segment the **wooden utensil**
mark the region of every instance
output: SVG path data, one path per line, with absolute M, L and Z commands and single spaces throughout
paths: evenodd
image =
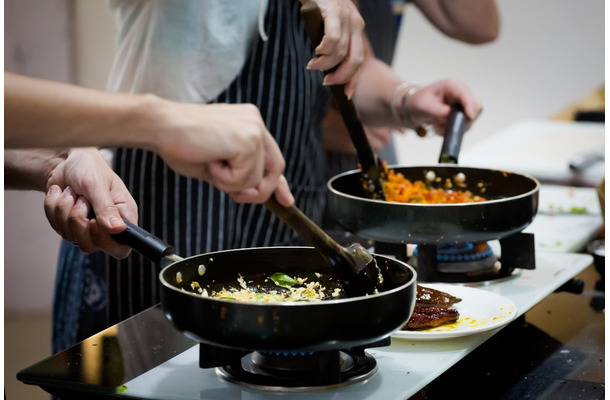
M 359 243 L 354 243 L 347 247 L 341 246 L 328 235 L 295 206 L 286 207 L 279 203 L 273 194 L 270 199 L 265 203 L 266 207 L 296 232 L 301 238 L 312 246 L 328 261 L 341 283 L 348 297 L 356 297 L 375 293 L 382 277 L 380 270 L 373 256 Z
M 382 183 L 387 179 L 386 167 L 373 151 L 371 147 L 362 124 L 360 116 L 352 100 L 347 97 L 345 93 L 344 85 L 330 85 L 330 89 L 334 102 L 339 110 L 356 150 L 360 164 L 360 168 L 362 175 L 362 183 L 369 197 L 375 199 L 385 200 Z M 324 28 L 323 21 L 320 10 L 316 4 L 312 2 L 308 2 L 302 6 L 300 12 L 307 32 L 313 47 L 317 47 L 321 41 L 324 34 Z M 326 74 L 332 72 L 334 69 L 323 72 Z

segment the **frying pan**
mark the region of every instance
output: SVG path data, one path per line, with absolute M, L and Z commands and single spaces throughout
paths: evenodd
M 159 272 L 161 305 L 168 320 L 185 335 L 199 342 L 232 349 L 267 351 L 307 351 L 345 349 L 368 344 L 388 337 L 409 319 L 414 308 L 416 292 L 416 273 L 412 267 L 395 259 L 374 255 L 385 279 L 378 294 L 356 297 L 323 300 L 318 302 L 256 303 L 207 297 L 201 295 L 191 288 L 191 283 L 195 281 L 209 292 L 215 288 L 239 287 L 238 277 L 242 276 L 249 287 L 278 288 L 267 278 L 277 272 L 319 281 L 331 293 L 333 288 L 341 286 L 325 258 L 312 247 L 274 247 L 227 250 L 202 254 L 183 259 L 175 255 L 172 247 L 141 228 L 128 223 L 128 229 L 115 237 L 119 242 L 127 244 L 146 257 L 166 267 Z
M 465 167 L 456 165 L 462 137 L 468 123 L 460 107 L 454 107 L 448 123 L 438 165 L 408 167 L 396 165 L 388 166 L 411 180 L 424 180 L 427 173 L 432 170 L 440 182 L 431 184 L 439 188 L 448 179 L 452 181 L 460 172 L 466 176 L 465 189 L 485 197 L 488 201 L 473 203 L 445 204 L 421 204 L 390 202 L 368 198 L 359 180 L 360 170 L 354 170 L 342 173 L 330 179 L 327 185 L 329 190 L 329 211 L 338 224 L 348 231 L 368 239 L 389 243 L 429 244 L 433 245 L 481 242 L 500 239 L 521 231 L 531 223 L 538 209 L 539 182 L 532 177 L 507 171 Z

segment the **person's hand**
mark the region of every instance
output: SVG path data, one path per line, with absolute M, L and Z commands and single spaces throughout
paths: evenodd
M 63 238 L 77 245 L 83 252 L 92 253 L 101 250 L 119 259 L 127 257 L 132 249 L 128 246 L 122 245 L 113 240 L 110 235 L 122 232 L 126 227 L 123 218 L 137 224 L 138 218 L 137 205 L 122 181 L 112 170 L 106 161 L 95 148 L 70 149 L 66 158 L 62 161 L 48 174 L 47 191 L 44 202 L 45 213 L 50 224 Z M 89 219 L 91 207 L 95 213 L 95 219 Z
M 474 96 L 467 86 L 457 80 L 451 79 L 445 79 L 420 88 L 408 98 L 405 105 L 407 115 L 414 128 L 418 128 L 426 125 L 432 125 L 438 134 L 444 132 L 448 117 L 451 111 L 452 105 L 458 103 L 462 105 L 466 116 L 472 121 L 476 119 L 482 111 L 481 103 Z
M 324 23 L 324 35 L 321 42 L 315 49 L 316 56 L 308 64 L 306 68 L 326 71 L 338 65 L 340 66 L 334 71 L 326 75 L 324 81 L 325 85 L 345 84 L 345 92 L 348 97 L 352 96 L 355 86 L 355 79 L 364 59 L 364 21 L 354 3 L 350 0 L 301 0 L 302 4 L 311 1 L 316 3 L 320 10 Z
M 181 174 L 205 180 L 219 189 L 227 193 L 237 202 L 263 203 L 275 192 L 281 204 L 288 206 L 293 203 L 294 199 L 286 181 L 282 176 L 285 166 L 285 161 L 277 143 L 266 127 L 258 109 L 252 104 L 213 104 L 203 105 L 166 102 L 158 112 L 166 117 L 156 127 L 161 136 L 153 142 L 153 151 L 157 152 L 172 169 Z

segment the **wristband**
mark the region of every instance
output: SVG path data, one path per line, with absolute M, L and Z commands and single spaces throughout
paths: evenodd
M 396 122 L 401 125 L 408 128 L 412 128 L 415 126 L 410 119 L 409 115 L 406 111 L 406 103 L 410 96 L 411 96 L 419 90 L 419 85 L 411 84 L 407 82 L 402 82 L 395 87 L 390 97 L 390 108 L 393 116 Z M 397 99 L 398 96 L 406 90 L 404 89 L 408 89 L 402 96 L 398 103 Z

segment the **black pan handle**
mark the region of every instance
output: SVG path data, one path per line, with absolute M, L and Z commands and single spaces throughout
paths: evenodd
M 447 122 L 447 126 L 444 134 L 444 138 L 440 156 L 439 159 L 439 163 L 446 163 L 457 164 L 463 136 L 469 125 L 470 121 L 465 114 L 461 104 L 455 104 L 452 109 Z
M 377 199 L 385 199 L 382 186 L 381 181 L 385 179 L 382 163 L 380 163 L 369 142 L 359 113 L 355 106 L 354 102 L 346 96 L 344 85 L 332 85 L 329 87 L 333 99 L 342 117 L 358 156 L 359 163 L 365 180 L 373 182 L 372 188 Z M 307 33 L 314 48 L 321 42 L 324 34 L 324 27 L 320 9 L 314 2 L 307 2 L 301 8 L 300 13 Z M 336 67 L 323 73 L 328 74 L 336 69 Z
M 151 233 L 136 225 L 124 219 L 127 226 L 126 230 L 120 233 L 111 235 L 113 239 L 122 244 L 127 245 L 150 260 L 161 264 L 162 259 L 176 254 L 174 247 L 165 242 Z

